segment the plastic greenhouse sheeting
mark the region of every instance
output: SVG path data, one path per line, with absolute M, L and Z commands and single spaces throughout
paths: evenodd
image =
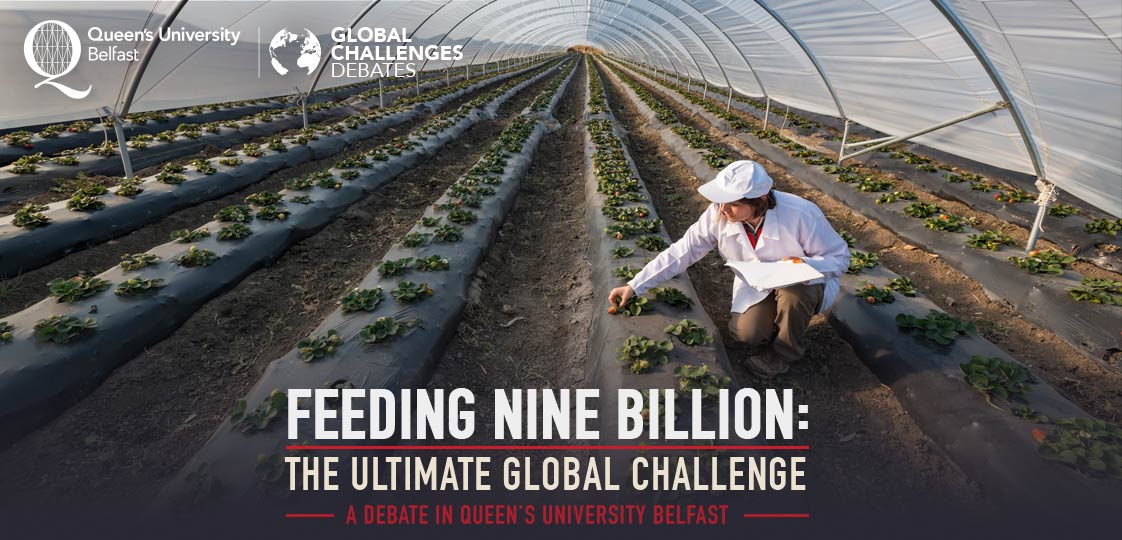
M 415 45 L 460 45 L 464 56 L 456 61 L 418 61 L 425 70 L 487 63 L 559 51 L 574 45 L 592 45 L 610 54 L 678 74 L 682 77 L 818 113 L 842 117 L 889 134 L 904 135 L 1008 100 L 1010 106 L 913 139 L 917 142 L 987 164 L 1041 176 L 1067 192 L 1115 216 L 1122 216 L 1122 2 L 1109 0 L 427 0 L 196 2 L 0 2 L 0 62 L 8 90 L 0 109 L 0 128 L 90 117 L 97 106 L 120 110 L 139 62 L 78 62 L 74 70 L 56 80 L 80 91 L 90 85 L 90 95 L 76 100 L 44 86 L 23 57 L 23 43 L 31 27 L 79 7 L 84 17 L 67 21 L 87 46 L 91 27 L 119 31 L 154 30 L 178 9 L 170 28 L 240 31 L 237 46 L 223 41 L 161 43 L 141 74 L 131 112 L 287 94 L 309 90 L 317 79 L 315 67 L 280 75 L 269 66 L 268 43 L 280 28 L 315 34 L 322 47 L 321 67 L 329 64 L 333 27 L 406 28 Z M 335 76 L 325 70 L 314 87 L 319 90 L 362 80 Z M 149 42 L 124 44 L 143 53 Z

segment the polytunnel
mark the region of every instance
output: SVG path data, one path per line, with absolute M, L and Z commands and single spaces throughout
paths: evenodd
M 89 81 L 94 89 L 89 99 L 78 102 L 62 96 L 34 92 L 35 106 L 5 112 L 0 127 L 76 119 L 103 105 L 122 112 L 171 108 L 209 100 L 236 100 L 319 90 L 356 82 L 357 78 L 322 76 L 327 59 L 301 79 L 284 79 L 264 69 L 252 77 L 262 28 L 303 25 L 330 48 L 330 30 L 346 20 L 352 28 L 377 22 L 380 26 L 408 28 L 414 42 L 464 46 L 464 60 L 423 62 L 424 69 L 470 66 L 556 52 L 577 44 L 592 44 L 611 54 L 717 87 L 861 124 L 893 136 L 907 135 L 974 114 L 979 115 L 912 138 L 917 142 L 995 166 L 1034 175 L 1114 215 L 1122 215 L 1122 129 L 1117 120 L 1122 110 L 1121 14 L 1115 2 L 1086 0 L 1057 2 L 961 1 L 699 1 L 624 0 L 566 1 L 383 0 L 368 2 L 317 2 L 298 7 L 291 2 L 102 2 L 97 13 L 75 25 L 79 31 L 96 25 L 128 32 L 165 26 L 220 27 L 242 32 L 242 41 L 232 51 L 213 42 L 160 44 L 149 59 L 103 66 L 80 63 L 71 77 Z M 4 7 L 17 16 L 5 19 L 5 64 L 20 65 L 25 22 L 43 20 L 77 6 L 63 1 L 31 6 L 17 2 Z M 19 68 L 8 75 L 16 93 L 8 100 L 31 99 L 36 74 Z M 200 84 L 204 76 L 223 81 L 221 85 Z M 294 9 L 301 13 L 298 21 L 289 20 Z
M 831 535 L 914 529 L 983 532 L 971 519 L 984 507 L 999 530 L 1109 521 L 1122 507 L 1122 2 L 1099 0 L 0 0 L 0 444 L 0 519 L 43 528 L 44 512 L 68 507 L 113 521 L 135 509 L 164 532 L 163 511 L 251 529 L 344 522 L 344 494 L 309 486 L 308 462 L 336 451 L 362 503 L 462 503 L 461 526 L 500 507 L 576 502 L 603 509 L 621 501 L 662 508 L 727 506 L 734 531 L 760 533 L 755 524 L 809 520 Z M 475 460 L 469 452 L 514 459 L 530 485 L 562 459 L 634 482 L 650 464 L 651 489 L 632 484 L 617 493 L 529 488 L 399 490 L 381 486 L 383 471 L 432 487 L 432 456 Z M 560 510 L 565 519 L 588 519 L 595 511 Z M 706 521 L 710 513 L 685 511 L 674 519 Z M 600 416 L 574 410 L 597 397 Z M 738 477 L 731 455 L 756 468 Z M 617 537 L 623 528 L 581 529 Z M 735 493 L 739 477 L 760 483 Z M 536 532 L 526 522 L 503 531 Z M 411 474 L 394 468 L 416 458 Z

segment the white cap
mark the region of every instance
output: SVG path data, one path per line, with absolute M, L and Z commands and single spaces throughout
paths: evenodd
M 773 181 L 762 165 L 750 160 L 742 160 L 731 163 L 718 173 L 715 178 L 698 189 L 699 193 L 711 201 L 717 203 L 729 203 L 745 198 L 751 199 L 760 197 L 768 193 L 773 188 Z

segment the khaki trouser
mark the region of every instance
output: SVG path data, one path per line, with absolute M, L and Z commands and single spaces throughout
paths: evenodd
M 752 306 L 742 314 L 732 313 L 729 325 L 732 336 L 737 341 L 748 345 L 752 350 L 752 354 L 760 354 L 766 351 L 770 345 L 775 357 L 786 362 L 793 362 L 801 359 L 804 349 L 802 341 L 811 319 L 818 311 L 822 303 L 824 292 L 824 284 L 798 284 L 774 290 L 762 301 Z

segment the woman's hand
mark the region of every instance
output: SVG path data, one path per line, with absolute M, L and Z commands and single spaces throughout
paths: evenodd
M 609 302 L 611 306 L 618 307 L 623 305 L 631 298 L 635 296 L 635 291 L 631 286 L 627 285 L 613 289 L 612 289 L 609 295 Z

